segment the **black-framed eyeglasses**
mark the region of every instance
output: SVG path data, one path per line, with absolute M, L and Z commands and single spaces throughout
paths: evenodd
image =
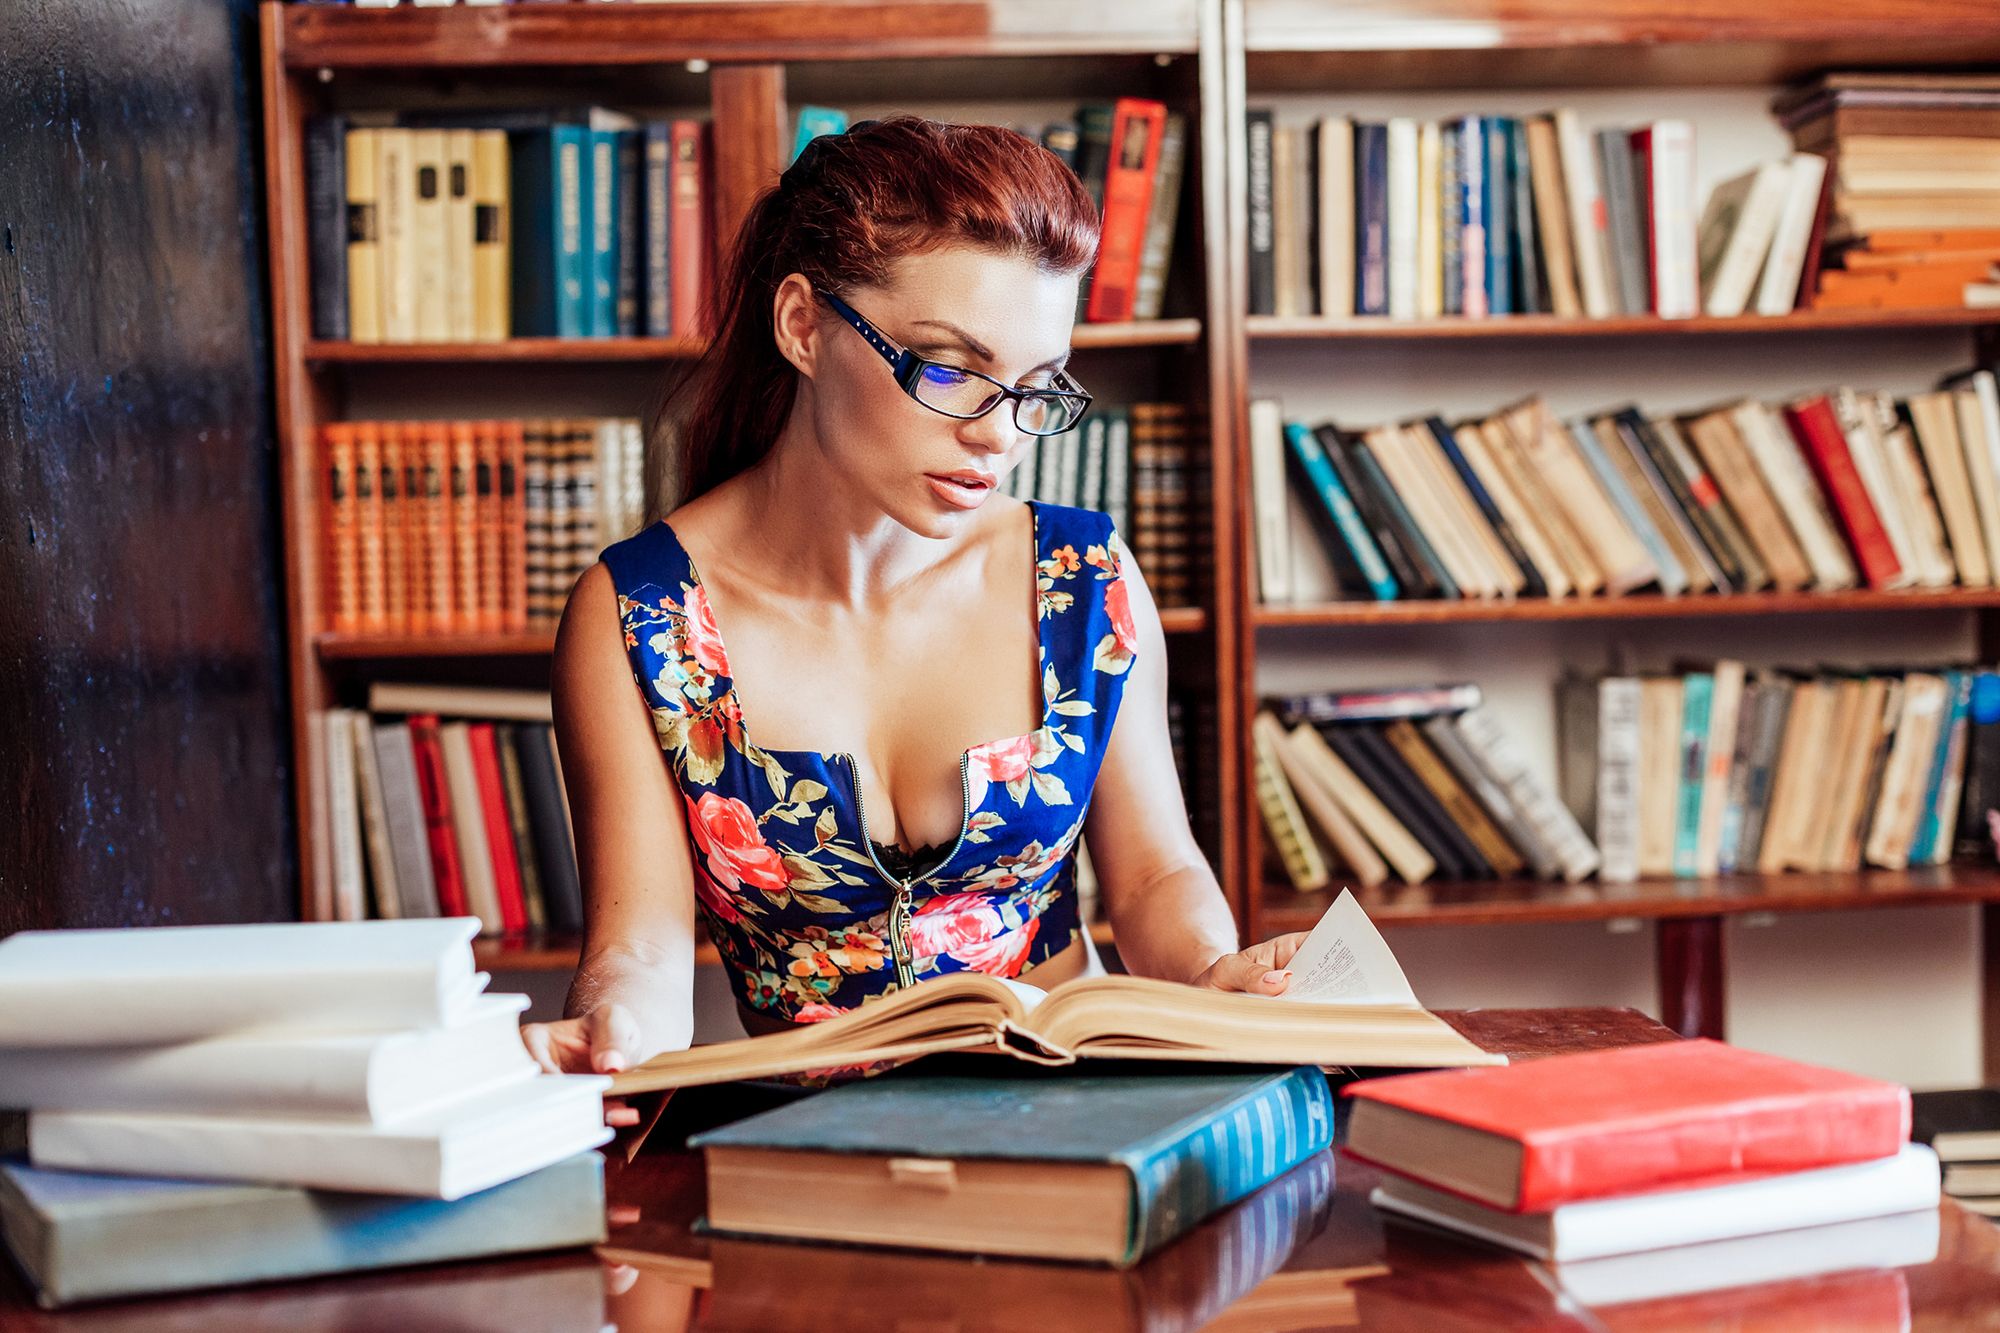
M 934 361 L 895 344 L 837 295 L 818 290 L 814 293 L 826 301 L 889 362 L 900 388 L 918 403 L 940 414 L 959 419 L 981 418 L 1003 401 L 1012 400 L 1016 425 L 1023 432 L 1038 436 L 1058 435 L 1078 425 L 1088 410 L 1093 397 L 1063 370 L 1056 370 L 1051 387 L 1014 388 L 980 372 L 952 364 Z

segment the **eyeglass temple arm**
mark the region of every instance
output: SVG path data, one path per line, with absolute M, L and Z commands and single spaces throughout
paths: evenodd
M 816 290 L 816 294 L 824 300 L 873 347 L 887 360 L 900 379 L 904 374 L 912 354 L 893 345 L 856 311 L 840 298 L 828 292 Z

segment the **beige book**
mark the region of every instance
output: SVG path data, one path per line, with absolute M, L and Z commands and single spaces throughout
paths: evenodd
M 413 235 L 415 171 L 413 163 L 413 131 L 399 128 L 377 129 L 377 181 L 380 204 L 378 215 L 380 232 L 379 261 L 382 337 L 384 342 L 401 343 L 415 340 L 417 325 L 415 264 L 416 260 Z
M 1613 297 L 1612 269 L 1606 234 L 1601 228 L 1605 207 L 1596 172 L 1596 158 L 1591 140 L 1572 108 L 1558 108 L 1551 112 L 1560 158 L 1574 257 L 1585 315 L 1593 319 L 1607 318 L 1616 313 Z
M 1044 1065 L 1065 1065 L 1092 1058 L 1328 1066 L 1450 1067 L 1504 1064 L 1507 1058 L 1484 1052 L 1417 1002 L 1386 943 L 1349 893 L 1343 890 L 1299 951 L 1285 998 L 1213 990 L 1129 974 L 1079 977 L 1046 990 L 976 971 L 952 972 L 879 997 L 848 1013 L 772 1034 L 662 1053 L 613 1078 L 612 1096 L 820 1069 L 905 1060 L 942 1051 L 984 1051 Z
M 1318 123 L 1317 148 L 1319 313 L 1332 319 L 1354 315 L 1355 232 L 1354 227 L 1353 122 L 1349 116 L 1323 116 Z
M 1957 413 L 1958 436 L 1964 453 L 1984 545 L 1989 564 L 2000 557 L 2000 474 L 1996 474 L 1994 455 L 1995 442 L 1988 439 L 1985 415 L 1977 391 L 1972 387 L 1955 387 L 1949 390 Z
M 1813 572 L 1776 500 L 1764 482 L 1739 435 L 1731 412 L 1719 410 L 1686 419 L 1684 429 L 1770 571 L 1774 585 L 1781 591 L 1793 591 L 1811 585 Z
M 1312 767 L 1304 761 L 1288 735 L 1277 739 L 1274 749 L 1299 805 L 1310 815 L 1339 857 L 1342 864 L 1363 887 L 1373 887 L 1388 880 L 1389 867 Z
M 1427 421 L 1415 421 L 1403 426 L 1414 454 L 1429 473 L 1438 491 L 1462 525 L 1462 532 L 1503 595 L 1517 595 L 1525 585 L 1525 578 L 1472 496 L 1463 479 L 1444 453 Z
M 1760 401 L 1746 400 L 1728 408 L 1739 435 L 1787 519 L 1814 574 L 1815 585 L 1824 592 L 1852 589 L 1860 577 L 1850 552 L 1837 531 L 1825 496 L 1810 472 L 1794 436 L 1775 408 Z
M 1795 686 L 1770 784 L 1765 825 L 1756 866 L 1758 873 L 1770 874 L 1783 870 L 1794 854 L 1793 826 L 1799 821 L 1799 803 L 1808 798 L 1808 787 L 1817 780 L 1816 765 L 1821 739 L 1821 726 L 1832 697 L 1829 683 L 1808 679 Z
M 1679 677 L 1645 677 L 1641 679 L 1638 781 L 1639 827 L 1639 874 L 1643 877 L 1669 877 L 1673 875 L 1680 754 L 1683 683 Z
M 426 129 L 411 131 L 412 211 L 411 231 L 412 271 L 416 340 L 429 342 L 448 341 L 451 335 L 450 306 L 450 254 L 446 219 L 447 131 Z
M 552 723 L 552 696 L 548 690 L 516 689 L 433 683 L 374 681 L 369 684 L 368 710 L 377 714 L 437 713 L 443 716 L 504 721 Z
M 1418 122 L 1410 116 L 1391 117 L 1386 123 L 1387 179 L 1387 294 L 1389 318 L 1408 321 L 1417 317 L 1419 276 L 1417 257 L 1420 197 Z
M 1297 230 L 1298 212 L 1297 197 L 1305 184 L 1300 153 L 1302 145 L 1298 127 L 1277 124 L 1271 131 L 1271 204 L 1273 233 L 1272 246 L 1274 314 L 1281 317 L 1296 317 L 1308 313 L 1299 298 L 1305 285 L 1304 263 L 1307 238 Z
M 1593 596 L 1605 590 L 1606 576 L 1563 505 L 1554 498 L 1551 479 L 1544 475 L 1525 449 L 1514 422 L 1505 413 L 1490 420 L 1492 427 L 1487 436 L 1489 449 L 1497 456 L 1510 460 L 1511 478 L 1541 522 L 1576 589 L 1580 595 Z
M 1468 586 L 1475 596 L 1487 597 L 1510 595 L 1514 589 L 1482 541 L 1482 534 L 1491 538 L 1481 515 L 1469 515 L 1460 501 L 1463 493 L 1425 426 L 1421 422 L 1397 427 L 1396 432 L 1406 463 L 1428 493 L 1430 506 L 1445 531 L 1445 535 L 1473 582 Z
M 1285 746 L 1317 777 L 1319 786 L 1329 792 L 1406 883 L 1419 884 L 1435 873 L 1435 862 L 1429 853 L 1345 763 L 1309 722 L 1299 722 L 1290 729 Z
M 344 710 L 350 722 L 348 743 L 353 747 L 362 821 L 375 917 L 382 919 L 397 919 L 403 916 L 392 843 L 390 839 L 387 800 L 374 741 L 373 718 L 363 709 Z
M 1573 243 L 1563 185 L 1560 151 L 1553 120 L 1547 116 L 1533 116 L 1524 120 L 1534 209 L 1544 263 L 1543 271 L 1551 300 L 1552 311 L 1557 317 L 1578 318 L 1583 312 L 1572 253 Z
M 1715 586 L 1708 559 L 1697 549 L 1685 515 L 1677 507 L 1670 510 L 1667 501 L 1661 497 L 1633 457 L 1614 415 L 1606 413 L 1589 422 L 1598 439 L 1601 449 L 1646 513 L 1648 518 L 1669 548 L 1688 581 L 1688 591 L 1698 593 L 1708 591 Z
M 1839 834 L 1838 822 L 1854 773 L 1861 763 L 1856 743 L 1864 728 L 1864 709 L 1872 680 L 1849 678 L 1834 682 L 1829 719 L 1822 743 L 1821 761 L 1816 767 L 1820 780 L 1809 810 L 1798 826 L 1801 836 L 1796 859 L 1789 868 L 1809 871 L 1831 869 Z M 1879 696 L 1874 703 L 1879 710 Z
M 442 185 L 446 250 L 448 337 L 455 342 L 471 342 L 476 337 L 476 281 L 474 267 L 475 207 L 472 186 L 474 158 L 474 130 L 454 129 L 445 132 L 445 170 Z
M 1550 541 L 1504 470 L 1488 448 L 1483 430 L 1478 422 L 1463 422 L 1454 428 L 1454 438 L 1461 452 L 1541 575 L 1551 598 L 1567 597 L 1574 588 Z
M 1284 732 L 1275 717 L 1267 712 L 1259 712 L 1253 720 L 1254 794 L 1267 831 L 1294 888 L 1302 892 L 1324 888 L 1331 880 L 1328 868 L 1282 769 L 1276 747 Z
M 511 334 L 511 291 L 509 270 L 511 250 L 510 160 L 506 131 L 500 130 L 474 131 L 472 166 L 474 318 L 474 341 L 505 341 Z
M 1437 121 L 1426 120 L 1418 125 L 1417 154 L 1418 215 L 1416 223 L 1417 317 L 1427 319 L 1440 318 L 1443 313 L 1441 171 L 1441 128 Z
M 1948 697 L 1948 689 L 1942 676 L 1914 672 L 1904 679 L 1903 703 L 1864 849 L 1867 864 L 1894 870 L 1905 870 L 1919 822 L 1921 804 Z
M 382 284 L 380 270 L 380 193 L 378 167 L 378 130 L 372 128 L 348 129 L 344 139 L 344 154 L 348 289 L 349 338 L 354 342 L 377 343 L 383 341 Z
M 451 806 L 451 814 L 470 911 L 481 920 L 483 935 L 503 934 L 504 924 L 498 900 L 492 853 L 487 838 L 479 787 L 469 745 L 469 723 L 452 720 L 440 723 L 439 736 Z
M 1366 443 L 1464 597 L 1494 596 L 1498 591 L 1484 574 L 1482 564 L 1468 554 L 1456 521 L 1434 492 L 1426 476 L 1411 456 L 1403 432 L 1393 424 L 1373 428 L 1363 435 Z
M 1529 466 L 1545 482 L 1604 577 L 1606 594 L 1622 595 L 1657 579 L 1658 569 L 1647 550 L 1623 520 L 1562 423 L 1549 412 L 1545 400 L 1537 396 L 1504 410 L 1504 417 Z
M 1385 725 L 1381 733 L 1421 785 L 1436 799 L 1443 812 L 1502 879 L 1519 874 L 1526 866 L 1525 859 L 1411 721 L 1401 717 Z
M 1910 520 L 1902 504 L 1900 491 L 1891 483 L 1871 401 L 1851 388 L 1842 386 L 1829 395 L 1829 405 L 1848 445 L 1851 458 L 1872 506 L 1876 511 L 1898 566 L 1897 572 L 1884 586 L 1893 589 L 1914 586 L 1918 576 L 1917 557 L 1912 545 Z
M 1900 419 L 1893 394 L 1879 390 L 1862 395 L 1864 403 L 1871 410 L 1888 477 L 1897 492 L 1909 525 L 1919 585 L 1928 588 L 1949 587 L 1957 578 L 1941 517 L 1920 458 L 1912 429 Z
M 1739 661 L 1724 658 L 1713 664 L 1709 727 L 1704 746 L 1704 771 L 1697 827 L 1696 874 L 1711 877 L 1719 872 L 1721 830 L 1726 807 L 1745 680 L 1745 665 Z
M 1950 391 L 1934 391 L 1909 396 L 1908 406 L 1945 526 L 1960 584 L 1969 587 L 1986 587 L 1992 584 L 1987 551 L 1958 434 L 1956 401 Z
M 1839 821 L 1826 868 L 1836 870 L 1858 870 L 1861 866 L 1864 834 L 1872 811 L 1869 802 L 1878 759 L 1886 760 L 1886 751 L 1899 724 L 1903 695 L 1903 682 L 1894 676 L 1883 676 L 1869 683 L 1880 687 L 1863 698 L 1860 729 L 1857 734 L 1856 777 L 1835 816 Z

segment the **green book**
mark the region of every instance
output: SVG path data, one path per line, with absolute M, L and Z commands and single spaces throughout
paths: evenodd
M 925 1072 L 915 1067 L 844 1085 L 689 1139 L 707 1155 L 710 1229 L 717 1232 L 1074 1259 L 1125 1267 L 1331 1145 L 1334 1107 L 1325 1075 L 1316 1067 L 1161 1072 L 1143 1064 L 1109 1072 L 987 1075 Z
M 1707 760 L 1706 751 L 1714 677 L 1708 673 L 1689 673 L 1683 680 L 1683 701 L 1673 866 L 1676 877 L 1691 877 L 1697 874 L 1700 817 Z

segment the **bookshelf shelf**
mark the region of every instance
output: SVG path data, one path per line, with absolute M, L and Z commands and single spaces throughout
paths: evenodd
M 1513 621 L 1536 622 L 1828 614 L 1883 611 L 1977 610 L 2000 607 L 2000 589 L 1954 589 L 1939 590 L 1760 593 L 1671 597 L 1645 594 L 1608 598 L 1364 602 L 1258 607 L 1249 618 L 1256 628 L 1328 626 L 1398 626 Z
M 1527 880 L 1388 884 L 1356 894 L 1371 918 L 1382 925 L 1468 925 L 1595 921 L 1617 918 L 1696 918 L 1761 913 L 1904 907 L 2000 901 L 2000 866 L 1961 864 L 1896 871 L 1873 869 L 1854 872 L 1796 872 L 1721 876 L 1707 879 L 1653 879 L 1621 884 L 1552 882 Z M 1283 883 L 1266 885 L 1265 926 L 1270 933 L 1309 929 L 1337 896 L 1326 892 L 1298 893 Z
M 1500 316 L 1480 319 L 1453 318 L 1409 321 L 1373 317 L 1340 319 L 1259 315 L 1247 316 L 1248 334 L 1254 340 L 1343 340 L 1388 341 L 1445 339 L 1598 338 L 1660 338 L 1817 333 L 1870 333 L 1909 329 L 1968 329 L 2000 324 L 2000 310 L 1966 307 L 1902 310 L 1801 310 L 1778 316 L 1671 319 L 1646 316 L 1593 319 L 1537 314 Z
M 483 970 L 536 971 L 568 971 L 575 967 L 581 955 L 581 938 L 567 935 L 536 934 L 523 937 L 482 937 L 473 942 L 476 965 Z M 696 964 L 717 964 L 720 960 L 714 944 L 704 936 L 696 944 Z M 1091 938 L 1100 947 L 1111 946 L 1113 942 L 1108 922 L 1094 922 L 1089 927 Z

